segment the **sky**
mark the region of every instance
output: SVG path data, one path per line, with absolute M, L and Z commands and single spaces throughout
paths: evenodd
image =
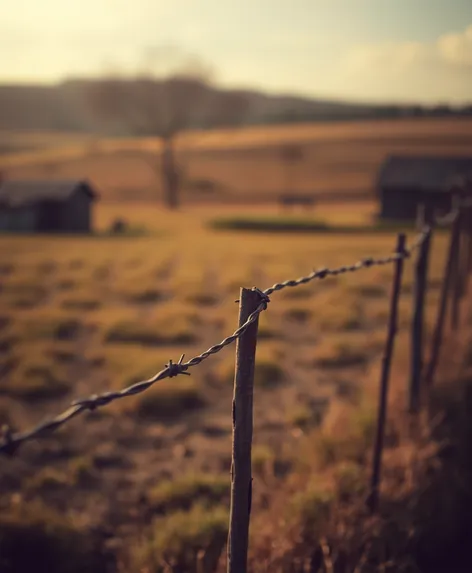
M 266 91 L 291 93 L 305 96 L 359 101 L 463 104 L 472 101 L 472 0 L 117 0 L 0 0 L 0 83 L 51 83 L 72 77 L 94 76 L 112 70 L 132 74 L 150 61 L 145 55 L 154 53 L 153 69 L 158 73 L 191 55 L 212 68 L 216 82 L 224 86 L 262 89 Z

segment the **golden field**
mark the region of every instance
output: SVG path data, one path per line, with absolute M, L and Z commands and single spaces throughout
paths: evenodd
M 391 153 L 448 154 L 472 154 L 472 120 L 465 118 L 452 119 L 427 119 L 296 125 L 246 128 L 238 130 L 182 133 L 176 141 L 185 203 L 248 203 L 274 201 L 278 193 L 287 191 L 287 185 L 302 192 L 327 193 L 334 197 L 336 193 L 372 196 L 377 172 L 383 160 Z M 0 156 L 0 166 L 10 178 L 89 178 L 97 188 L 104 200 L 145 201 L 160 199 L 159 159 L 155 156 L 161 147 L 157 139 L 108 139 L 75 134 L 56 135 L 0 132 L 0 148 L 14 150 Z M 287 172 L 287 168 L 280 160 L 280 148 L 287 143 L 301 145 L 304 158 Z
M 102 201 L 95 210 L 96 237 L 0 237 L 0 422 L 22 430 L 63 409 L 74 399 L 121 388 L 151 376 L 185 352 L 186 361 L 232 333 L 237 328 L 239 287 L 265 288 L 276 282 L 309 274 L 314 268 L 349 264 L 363 257 L 388 255 L 395 249 L 395 233 L 263 234 L 210 230 L 207 221 L 222 215 L 269 213 L 270 208 L 185 204 L 180 211 L 168 213 L 153 201 L 121 201 L 112 193 L 127 164 L 121 161 L 96 185 L 108 189 L 110 202 Z M 424 505 L 424 490 L 451 534 L 457 499 L 439 509 L 434 505 L 443 482 L 429 486 L 428 477 L 438 458 L 432 427 L 422 419 L 420 436 L 413 439 L 407 431 L 404 414 L 408 379 L 413 263 L 410 259 L 405 268 L 391 390 L 392 413 L 386 443 L 382 514 L 377 520 L 365 516 L 362 509 L 369 477 L 382 353 L 385 342 L 393 266 L 376 267 L 272 294 L 268 309 L 260 316 L 255 383 L 253 464 L 254 488 L 250 571 L 425 571 L 411 562 L 407 539 L 437 534 L 434 510 L 427 520 L 415 504 Z M 113 572 L 210 572 L 222 569 L 229 507 L 232 384 L 235 348 L 233 344 L 190 370 L 191 375 L 163 381 L 144 393 L 80 417 L 54 433 L 24 445 L 14 457 L 0 460 L 0 557 L 7 547 L 32 547 L 30 554 L 14 553 L 25 572 L 39 551 L 50 572 L 103 571 L 108 558 Z M 435 317 L 445 258 L 448 234 L 440 233 L 433 240 L 427 306 L 428 343 Z M 368 224 L 376 210 L 375 203 L 319 205 L 315 217 L 336 224 Z M 450 382 L 463 364 L 461 353 L 469 331 L 464 308 L 460 337 L 446 351 L 441 376 Z M 344 141 L 334 126 L 319 129 L 316 158 L 331 154 L 332 170 Z M 131 225 L 148 230 L 143 236 L 108 236 L 105 232 L 115 218 L 124 216 Z M 202 177 L 218 173 L 217 163 L 230 181 L 233 177 L 227 165 L 214 158 L 194 162 Z M 359 181 L 366 184 L 383 146 L 379 143 L 367 153 Z M 248 170 L 247 180 L 273 194 L 278 177 L 257 179 Z M 317 550 L 320 540 L 338 551 L 341 561 Z M 339 189 L 337 175 L 331 178 L 325 161 L 326 186 Z M 432 549 L 418 553 L 425 563 L 438 558 Z M 326 150 L 329 137 L 339 139 L 337 152 Z M 42 167 L 20 167 L 19 171 L 38 176 Z M 357 137 L 371 135 L 367 126 L 358 126 Z M 338 169 L 347 185 L 353 170 Z M 472 138 L 472 123 L 459 128 Z M 57 169 L 69 174 L 70 159 Z M 353 146 L 350 161 L 362 151 Z M 235 185 L 245 188 L 242 175 Z M 341 556 L 349 556 L 343 570 Z M 385 136 L 379 123 L 378 139 Z

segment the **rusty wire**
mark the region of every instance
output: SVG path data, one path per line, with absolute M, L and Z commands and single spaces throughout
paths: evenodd
M 255 311 L 251 313 L 246 322 L 237 329 L 228 337 L 186 362 L 183 361 L 185 355 L 182 355 L 177 363 L 170 361 L 162 370 L 149 379 L 138 382 L 120 391 L 110 391 L 74 401 L 69 408 L 60 414 L 41 423 L 27 431 L 15 433 L 7 426 L 3 427 L 0 442 L 0 454 L 13 455 L 22 443 L 42 436 L 57 429 L 81 413 L 105 406 L 117 400 L 142 393 L 159 381 L 181 375 L 189 375 L 188 369 L 201 363 L 210 356 L 219 352 L 224 348 L 234 342 L 244 334 L 250 325 L 254 323 L 262 312 L 267 309 L 271 294 L 289 287 L 295 287 L 306 284 L 312 281 L 359 271 L 360 270 L 392 263 L 401 258 L 405 259 L 411 256 L 414 250 L 420 247 L 435 225 L 427 225 L 417 236 L 410 247 L 402 252 L 396 252 L 390 255 L 377 258 L 371 257 L 365 258 L 353 264 L 332 269 L 326 268 L 315 270 L 308 275 L 297 279 L 276 283 L 263 291 L 256 287 L 252 289 L 260 295 L 261 301 Z M 441 220 L 450 223 L 457 217 L 458 209 L 453 210 Z

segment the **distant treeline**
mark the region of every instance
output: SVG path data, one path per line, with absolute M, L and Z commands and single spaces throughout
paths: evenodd
M 207 90 L 228 98 L 236 96 L 246 100 L 245 115 L 237 121 L 241 125 L 264 125 L 299 122 L 387 119 L 411 117 L 459 117 L 472 116 L 472 104 L 461 107 L 451 107 L 444 105 L 432 107 L 416 105 L 376 105 L 304 98 L 288 95 L 268 95 L 261 92 L 246 90 L 221 90 L 212 86 L 206 86 Z M 107 133 L 109 128 L 95 116 L 89 108 L 87 97 L 87 90 L 96 80 L 73 80 L 51 86 L 31 85 L 0 85 L 0 130 L 32 130 Z M 201 121 L 193 127 L 207 128 L 205 121 Z M 115 133 L 115 135 L 129 135 L 126 133 Z
M 444 105 L 432 107 L 412 106 L 387 106 L 369 107 L 369 109 L 353 110 L 340 110 L 337 112 L 319 112 L 315 111 L 306 113 L 302 113 L 292 110 L 282 111 L 276 114 L 261 117 L 258 123 L 267 124 L 324 121 L 368 120 L 383 119 L 411 118 L 424 117 L 472 117 L 472 105 L 456 108 L 454 108 Z

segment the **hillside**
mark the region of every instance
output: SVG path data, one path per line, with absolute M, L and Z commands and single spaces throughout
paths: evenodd
M 0 85 L 0 130 L 51 130 L 83 132 L 106 132 L 105 126 L 91 112 L 87 103 L 86 92 L 93 80 L 84 80 L 67 81 L 53 86 L 31 85 Z M 453 111 L 447 108 L 426 109 L 419 106 L 399 106 L 362 104 L 298 97 L 290 94 L 270 95 L 253 90 L 225 91 L 209 86 L 209 93 L 243 97 L 246 103 L 243 124 L 250 125 L 291 122 L 296 121 L 325 121 L 431 115 L 471 114 L 471 108 Z
M 279 195 L 290 186 L 296 191 L 337 200 L 355 199 L 371 197 L 378 170 L 386 157 L 392 153 L 472 155 L 472 120 L 468 118 L 412 118 L 400 120 L 303 123 L 188 132 L 181 134 L 176 144 L 182 187 L 182 199 L 185 204 L 193 203 L 236 204 L 274 203 Z M 158 138 L 109 138 L 74 132 L 0 132 L 0 168 L 8 178 L 49 178 L 62 179 L 87 178 L 99 189 L 102 199 L 118 201 L 161 201 L 161 181 L 157 154 L 160 148 Z M 280 147 L 288 143 L 300 145 L 304 157 L 288 171 L 281 160 Z

